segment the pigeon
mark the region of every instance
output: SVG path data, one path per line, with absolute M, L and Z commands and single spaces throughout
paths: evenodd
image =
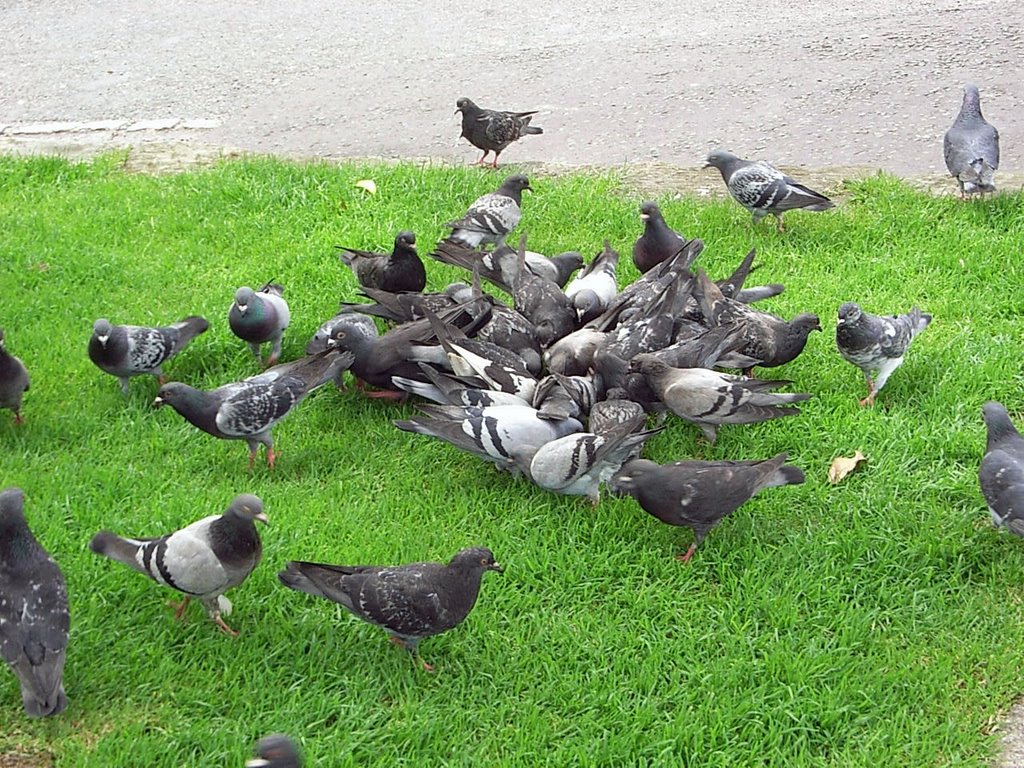
M 764 488 L 804 483 L 804 473 L 796 466 L 785 464 L 787 453 L 781 453 L 772 458 L 761 461 L 684 461 L 662 466 L 643 458 L 628 461 L 609 483 L 611 492 L 632 495 L 645 511 L 667 524 L 688 527 L 693 531 L 694 539 L 687 551 L 677 557 L 683 562 L 688 562 L 708 532 L 724 518 Z
M 495 152 L 491 167 L 497 168 L 498 156 L 508 145 L 526 135 L 538 135 L 544 133 L 540 127 L 530 125 L 532 117 L 537 111 L 514 112 L 485 109 L 479 107 L 469 98 L 463 97 L 458 99 L 456 113 L 462 113 L 462 130 L 461 137 L 466 138 L 473 146 L 485 152 L 476 164 L 483 164 L 489 152 Z
M 260 359 L 260 345 L 267 342 L 272 342 L 272 352 L 266 363 L 267 367 L 275 365 L 280 357 L 283 334 L 290 322 L 290 313 L 288 305 L 283 296 L 283 287 L 275 283 L 267 283 L 256 292 L 246 286 L 238 288 L 228 314 L 230 328 L 237 337 L 248 343 L 255 358 Z
M 489 252 L 479 251 L 449 238 L 440 241 L 430 255 L 438 261 L 463 268 L 472 273 L 479 272 L 480 277 L 508 293 L 512 293 L 512 287 L 520 268 L 518 252 L 506 244 L 500 246 Z M 535 275 L 551 281 L 561 288 L 565 286 L 573 273 L 583 265 L 583 257 L 578 251 L 568 251 L 548 257 L 534 251 L 526 250 L 524 256 L 526 270 Z
M 270 368 L 262 373 L 239 382 L 229 383 L 211 391 L 199 390 L 183 383 L 174 382 L 162 385 L 154 402 L 156 406 L 169 405 L 189 422 L 203 431 L 222 439 L 245 440 L 249 447 L 249 469 L 253 466 L 260 442 L 266 446 L 266 463 L 272 469 L 279 454 L 273 451 L 271 428 L 282 419 L 312 391 L 336 377 L 338 372 L 352 364 L 353 354 L 329 350 L 324 353 L 306 357 Z
M 571 301 L 577 313 L 580 323 L 587 323 L 601 315 L 609 306 L 617 294 L 617 266 L 619 255 L 617 251 L 611 249 L 609 242 L 605 240 L 603 251 L 594 258 L 565 289 L 565 294 Z
M 448 405 L 485 407 L 497 405 L 511 405 L 530 406 L 531 403 L 514 394 L 486 388 L 468 386 L 461 381 L 433 368 L 429 365 L 420 362 L 419 366 L 429 383 L 398 376 L 391 377 L 393 385 L 404 391 L 414 394 L 439 404 Z
M 516 474 L 519 470 L 513 458 L 515 452 L 530 446 L 540 446 L 550 441 L 582 430 L 582 423 L 573 417 L 558 421 L 541 418 L 537 410 L 529 406 L 503 405 L 484 407 L 433 406 L 428 405 L 419 407 L 423 414 L 406 420 L 394 420 L 395 426 L 404 431 L 434 437 L 496 465 L 500 469 Z
M 580 432 L 548 442 L 538 447 L 530 446 L 512 452 L 521 470 L 539 487 L 559 494 L 586 496 L 595 507 L 600 501 L 600 485 L 613 476 L 632 453 L 664 428 L 638 432 L 647 417 L 642 413 L 629 422 L 617 426 L 604 435 Z
M 456 282 L 448 285 L 442 292 L 422 293 L 394 293 L 363 287 L 361 293 L 371 299 L 374 303 L 364 304 L 342 302 L 342 311 L 360 313 L 383 318 L 396 323 L 402 323 L 424 318 L 426 309 L 438 313 L 453 306 L 472 300 L 473 296 L 472 287 L 464 282 Z
M 798 414 L 800 410 L 791 404 L 809 399 L 810 393 L 776 393 L 772 391 L 790 382 L 753 379 L 730 375 L 702 368 L 672 368 L 650 353 L 636 356 L 631 365 L 641 373 L 662 402 L 674 413 L 682 419 L 698 426 L 707 440 L 712 444 L 716 441 L 718 427 L 725 424 L 750 424 Z
M 490 243 L 497 247 L 504 244 L 506 237 L 519 223 L 521 216 L 521 193 L 525 190 L 532 190 L 527 177 L 518 173 L 506 178 L 496 191 L 481 196 L 472 203 L 462 218 L 445 224 L 452 228 L 451 239 L 474 249 L 486 243 Z
M 766 162 L 744 160 L 724 150 L 716 150 L 707 157 L 706 167 L 716 167 L 720 172 L 732 197 L 741 205 L 752 212 L 755 225 L 770 213 L 776 218 L 779 232 L 784 231 L 783 216 L 786 211 L 801 208 L 811 211 L 823 211 L 834 207 L 833 203 L 825 196 L 799 183 Z
M 135 539 L 123 538 L 109 531 L 101 531 L 92 537 L 88 546 L 94 553 L 110 558 L 184 594 L 183 602 L 176 605 L 175 618 L 180 620 L 193 595 L 202 603 L 209 616 L 222 631 L 233 636 L 239 634 L 224 622 L 221 614 L 230 615 L 232 603 L 223 595 L 226 591 L 241 584 L 253 571 L 261 559 L 262 544 L 253 521 L 268 524 L 262 500 L 253 494 L 240 494 L 234 498 L 223 514 L 208 516 L 174 532 L 155 538 Z
M 279 734 L 271 734 L 260 739 L 255 748 L 256 758 L 246 761 L 245 768 L 302 768 L 302 762 L 299 750 L 291 738 L 286 735 Z
M 352 270 L 361 286 L 393 293 L 402 292 L 421 292 L 426 286 L 426 274 L 424 266 L 416 250 L 414 233 L 410 231 L 400 231 L 395 239 L 392 254 L 383 254 L 340 246 L 335 246 L 342 251 L 339 259 Z
M 933 316 L 922 312 L 916 307 L 906 314 L 889 317 L 878 316 L 864 312 L 857 303 L 847 302 L 839 307 L 836 333 L 836 344 L 842 357 L 860 368 L 864 373 L 869 392 L 859 403 L 863 406 L 873 406 L 877 394 L 883 387 L 894 370 L 902 364 L 904 356 L 912 340 L 929 325 Z M 877 371 L 877 377 L 871 377 Z
M 995 526 L 1003 526 L 1017 536 L 1024 536 L 1024 440 L 1011 422 L 1006 408 L 1000 402 L 990 401 L 983 406 L 983 415 L 987 430 L 987 441 L 986 450 L 979 469 L 979 481 L 982 492 L 987 502 Z
M 24 495 L 21 489 L 12 487 L 0 492 L 0 656 L 11 668 L 19 681 L 25 713 L 32 718 L 59 714 L 68 704 L 62 682 L 70 622 L 66 584 L 59 566 L 34 537 L 25 520 L 23 511 Z
M 975 85 L 967 84 L 964 88 L 963 101 L 959 112 L 953 124 L 944 136 L 943 146 L 945 163 L 950 174 L 957 179 L 962 200 L 973 194 L 997 191 L 993 181 L 994 173 L 999 164 L 999 132 L 983 118 L 981 111 L 979 90 Z
M 371 316 L 346 308 L 333 317 L 321 324 L 305 347 L 305 355 L 312 355 L 324 352 L 329 348 L 331 339 L 336 328 L 343 328 L 349 333 L 372 338 L 379 336 L 376 324 Z
M 123 392 L 128 395 L 130 377 L 146 374 L 156 375 L 160 384 L 164 383 L 161 365 L 182 350 L 194 337 L 206 331 L 209 326 L 208 321 L 198 316 L 190 316 L 167 327 L 145 327 L 126 325 L 113 325 L 105 318 L 97 319 L 93 326 L 93 332 L 88 344 L 88 354 L 93 363 L 102 370 L 118 378 Z
M 385 629 L 395 643 L 404 647 L 417 659 L 420 640 L 453 629 L 464 620 L 476 603 L 484 571 L 504 572 L 490 550 L 482 547 L 462 549 L 446 564 L 428 562 L 394 566 L 351 566 L 292 561 L 277 576 L 289 588 L 337 602 L 358 618 Z M 433 671 L 432 667 L 420 659 L 426 671 Z
M 4 343 L 5 339 L 4 330 L 0 327 L 0 408 L 10 409 L 14 414 L 14 420 L 16 424 L 22 424 L 24 420 L 21 414 L 21 408 L 24 392 L 30 389 L 30 380 L 28 372 L 21 360 L 7 351 Z
M 659 264 L 673 257 L 688 245 L 690 241 L 669 227 L 665 221 L 656 202 L 647 201 L 640 206 L 640 217 L 644 225 L 644 230 L 635 243 L 632 252 L 633 262 L 641 273 L 646 273 Z

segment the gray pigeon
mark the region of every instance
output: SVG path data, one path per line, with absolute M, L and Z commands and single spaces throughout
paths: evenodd
M 450 238 L 471 248 L 476 248 L 486 243 L 493 243 L 496 247 L 503 244 L 507 236 L 519 223 L 521 216 L 521 193 L 525 190 L 532 190 L 527 177 L 519 173 L 506 178 L 495 192 L 483 195 L 475 200 L 462 218 L 445 224 L 453 229 Z
M 110 558 L 184 594 L 184 600 L 176 606 L 175 619 L 181 618 L 192 597 L 196 597 L 203 605 L 209 616 L 222 631 L 233 636 L 239 634 L 225 623 L 221 616 L 231 614 L 231 603 L 223 593 L 241 584 L 253 571 L 261 559 L 262 544 L 253 521 L 268 523 L 260 497 L 249 494 L 241 494 L 235 497 L 223 514 L 206 517 L 172 533 L 155 538 L 135 539 L 123 538 L 108 531 L 101 531 L 92 537 L 88 547 L 95 553 Z
M 687 246 L 690 241 L 669 227 L 665 221 L 658 205 L 651 201 L 642 203 L 640 210 L 640 216 L 645 228 L 634 244 L 632 255 L 634 264 L 641 273 L 646 273 L 654 267 L 674 256 Z
M 642 448 L 642 444 L 662 430 L 638 431 L 647 418 L 642 413 L 630 422 L 618 425 L 604 435 L 580 432 L 548 442 L 541 446 L 514 451 L 514 457 L 525 475 L 541 488 L 560 494 L 586 496 L 595 507 L 600 502 L 600 485 L 613 476 L 636 449 Z
M 791 404 L 809 399 L 812 395 L 804 393 L 777 393 L 772 391 L 790 382 L 754 379 L 726 374 L 704 368 L 671 368 L 652 353 L 637 355 L 632 361 L 632 367 L 642 373 L 650 387 L 670 410 L 682 419 L 698 426 L 708 441 L 713 444 L 716 440 L 718 427 L 727 424 L 750 424 L 798 414 L 800 410 Z
M 447 565 L 430 562 L 393 566 L 344 566 L 291 561 L 278 575 L 282 583 L 289 588 L 337 602 L 358 618 L 385 629 L 395 643 L 404 647 L 418 659 L 418 643 L 423 639 L 452 629 L 463 621 L 475 605 L 484 571 L 503 571 L 488 548 L 465 548 L 454 556 Z M 424 669 L 432 671 L 432 666 L 422 661 Z
M 877 394 L 883 387 L 894 370 L 902 364 L 904 356 L 912 340 L 929 325 L 933 316 L 922 312 L 916 307 L 906 314 L 889 317 L 877 316 L 863 311 L 856 303 L 848 302 L 839 307 L 836 333 L 836 344 L 842 357 L 860 368 L 864 374 L 869 392 L 867 397 L 860 401 L 861 406 L 873 405 Z M 877 377 L 871 377 L 877 371 Z
M 1010 420 L 1007 410 L 1001 403 L 990 401 L 983 406 L 983 414 L 988 432 L 986 450 L 979 469 L 979 481 L 982 492 L 988 504 L 994 525 L 1005 527 L 1017 536 L 1024 536 L 1024 440 Z
M 14 414 L 14 420 L 16 424 L 22 424 L 24 420 L 20 412 L 24 393 L 30 389 L 30 381 L 28 372 L 21 360 L 7 351 L 4 343 L 5 339 L 4 330 L 0 327 L 0 408 L 10 409 Z
M 59 566 L 34 537 L 25 520 L 23 512 L 24 494 L 20 489 L 11 487 L 0 492 L 0 656 L 10 667 L 19 681 L 25 712 L 29 717 L 41 717 L 61 713 L 68 703 L 62 684 L 62 679 L 70 622 L 66 584 Z
M 183 383 L 174 382 L 162 385 L 154 402 L 156 406 L 168 405 L 199 429 L 221 439 L 245 440 L 249 447 L 249 469 L 253 466 L 260 442 L 266 446 L 266 463 L 272 469 L 278 455 L 274 452 L 271 429 L 311 392 L 331 380 L 352 363 L 353 354 L 329 350 L 325 352 L 273 367 L 258 375 L 208 391 L 199 390 Z
M 416 250 L 414 233 L 408 230 L 399 232 L 395 239 L 392 254 L 383 254 L 340 246 L 334 246 L 342 251 L 340 258 L 343 263 L 351 269 L 361 286 L 393 293 L 402 292 L 421 292 L 426 286 L 426 273 L 423 263 Z
M 539 446 L 556 439 L 582 430 L 581 422 L 573 418 L 557 421 L 542 418 L 537 410 L 529 406 L 503 405 L 485 407 L 435 406 L 420 406 L 423 415 L 406 420 L 394 420 L 395 426 L 404 431 L 435 437 L 494 464 L 499 468 L 516 474 L 518 469 L 513 456 L 529 446 Z
M 245 768 L 302 768 L 302 762 L 299 750 L 291 738 L 283 734 L 271 734 L 260 739 L 255 748 L 255 753 L 257 757 L 246 762 Z
M 498 156 L 508 145 L 526 135 L 544 133 L 540 127 L 529 125 L 536 111 L 514 112 L 485 109 L 479 107 L 469 98 L 463 97 L 458 99 L 456 113 L 462 113 L 462 137 L 467 139 L 471 144 L 484 152 L 476 164 L 483 164 L 489 152 L 494 152 L 492 167 L 497 168 Z
M 823 211 L 834 207 L 833 203 L 825 196 L 799 183 L 766 162 L 744 160 L 724 150 L 716 150 L 707 157 L 706 167 L 716 167 L 720 172 L 732 197 L 745 208 L 752 212 L 754 225 L 770 213 L 776 218 L 779 232 L 784 231 L 783 216 L 786 211 L 800 208 L 811 211 Z
M 273 283 L 266 283 L 258 292 L 246 286 L 238 288 L 228 314 L 229 326 L 235 335 L 248 343 L 253 354 L 259 360 L 261 356 L 260 345 L 268 342 L 272 343 L 272 351 L 266 362 L 267 367 L 274 365 L 280 358 L 283 334 L 290 322 L 290 313 L 288 305 L 283 296 L 283 286 Z
M 945 134 L 943 143 L 945 163 L 950 174 L 957 179 L 962 200 L 973 194 L 997 191 L 993 181 L 994 173 L 999 164 L 999 132 L 983 118 L 981 111 L 979 90 L 974 84 L 966 84 L 961 107 L 953 124 Z
M 804 473 L 797 467 L 785 464 L 787 453 L 780 453 L 771 459 L 760 461 L 683 461 L 667 465 L 659 465 L 646 459 L 635 459 L 625 464 L 609 485 L 611 491 L 633 496 L 645 511 L 667 524 L 688 527 L 694 532 L 694 539 L 687 551 L 677 557 L 683 562 L 688 562 L 709 531 L 723 519 L 764 488 L 804 483 Z
M 587 323 L 601 315 L 609 306 L 618 293 L 617 282 L 617 268 L 619 253 L 610 247 L 610 243 L 606 239 L 603 250 L 565 287 L 565 294 L 571 301 L 577 313 L 580 323 Z
M 123 392 L 128 394 L 130 377 L 147 374 L 156 376 L 161 385 L 164 381 L 161 365 L 182 350 L 194 337 L 206 331 L 210 325 L 203 317 L 190 316 L 167 327 L 145 327 L 126 325 L 113 325 L 105 318 L 97 319 L 93 326 L 93 332 L 88 344 L 88 354 L 93 363 L 102 370 L 118 378 Z

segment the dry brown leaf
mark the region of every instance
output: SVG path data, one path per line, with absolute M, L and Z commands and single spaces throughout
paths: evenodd
M 866 461 L 864 454 L 857 450 L 852 457 L 847 457 L 839 456 L 834 459 L 829 469 L 828 476 L 829 483 L 837 484 L 857 468 L 860 463 Z
M 371 179 L 364 179 L 356 182 L 355 185 L 356 186 L 363 189 L 372 195 L 376 194 L 377 189 L 375 182 Z

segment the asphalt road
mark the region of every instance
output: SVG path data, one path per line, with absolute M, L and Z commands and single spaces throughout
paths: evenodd
M 45 121 L 201 120 L 182 134 L 202 142 L 264 152 L 326 157 L 369 156 L 476 160 L 475 150 L 460 139 L 454 101 L 465 94 L 486 107 L 541 110 L 535 122 L 546 130 L 507 149 L 503 160 L 594 165 L 652 162 L 695 167 L 714 146 L 788 165 L 877 166 L 905 176 L 942 172 L 941 137 L 958 109 L 963 82 L 974 81 L 981 88 L 984 113 L 1002 134 L 1003 168 L 1021 170 L 1020 149 L 1024 142 L 1024 4 L 1018 0 L 867 0 L 843 5 L 830 0 L 695 1 L 596 0 L 586 5 L 559 0 L 521 0 L 509 4 L 397 0 L 342 3 L 326 0 L 199 2 L 5 0 L 0 6 L 5 45 L 0 48 L 0 131 Z M 109 132 L 111 140 L 135 143 L 158 137 L 161 131 Z

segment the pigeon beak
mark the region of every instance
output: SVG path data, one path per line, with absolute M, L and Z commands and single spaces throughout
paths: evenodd
M 101 344 L 105 346 L 106 343 L 109 337 L 108 335 L 98 335 L 97 338 Z
M 254 514 L 254 519 L 259 521 L 263 523 L 264 525 L 269 526 L 269 520 L 266 514 L 261 512 L 255 515 Z
M 159 396 L 154 399 L 152 403 L 152 407 L 160 407 L 165 404 L 165 400 Z
M 257 758 L 249 760 L 245 764 L 245 768 L 265 768 L 270 766 L 270 762 L 268 760 L 261 758 Z
M 244 314 L 247 310 L 247 304 L 239 304 L 235 305 L 238 307 L 240 313 Z
M 487 566 L 487 570 L 491 570 L 500 573 L 504 573 L 504 569 L 499 563 L 495 562 Z
M 705 169 L 713 167 L 711 163 L 707 162 L 702 166 L 702 169 Z
M 649 214 L 644 213 L 640 213 L 640 217 L 642 221 L 648 221 L 650 218 Z

